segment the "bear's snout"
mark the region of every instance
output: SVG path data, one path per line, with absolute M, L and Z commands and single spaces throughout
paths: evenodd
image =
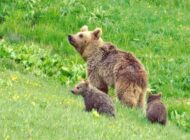
M 70 43 L 71 41 L 72 43 L 73 39 L 72 35 L 68 35 L 68 39 Z
M 72 88 L 71 91 L 70 89 L 71 93 L 75 93 L 75 92 Z

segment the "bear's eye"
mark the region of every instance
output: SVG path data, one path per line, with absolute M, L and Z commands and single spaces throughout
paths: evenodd
M 80 89 L 80 87 L 75 87 L 78 89 Z
M 83 38 L 83 34 L 79 34 L 79 37 L 82 38 Z

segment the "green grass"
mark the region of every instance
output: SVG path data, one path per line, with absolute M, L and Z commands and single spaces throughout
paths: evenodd
M 97 115 L 96 112 L 90 113 L 85 112 L 82 98 L 73 95 L 66 89 L 58 83 L 49 79 L 36 78 L 34 75 L 24 75 L 17 72 L 5 71 L 0 73 L 0 100 L 1 110 L 0 121 L 1 125 L 0 130 L 0 139 L 67 139 L 71 140 L 80 139 L 93 139 L 91 140 L 103 139 L 107 140 L 112 139 L 146 139 L 146 140 L 154 138 L 155 140 L 170 139 L 176 140 L 181 139 L 189 139 L 190 135 L 187 133 L 177 128 L 173 123 L 169 122 L 167 126 L 163 127 L 159 125 L 153 125 L 147 121 L 142 112 L 138 110 L 129 109 L 123 106 L 114 98 L 114 102 L 117 108 L 116 115 L 117 113 L 116 119 Z
M 0 41 L 0 93 L 1 96 L 0 103 L 2 105 L 0 123 L 0 136 L 5 139 L 18 139 L 22 138 L 43 139 L 47 138 L 52 139 L 88 139 L 115 139 L 116 136 L 119 139 L 127 138 L 136 139 L 149 139 L 153 137 L 156 139 L 180 139 L 188 139 L 190 128 L 190 66 L 190 0 L 173 0 L 169 1 L 161 0 L 104 0 L 100 1 L 80 0 L 1 0 L 0 5 L 0 40 L 3 36 L 5 42 Z M 80 79 L 85 77 L 85 63 L 67 41 L 67 35 L 73 33 L 78 32 L 80 28 L 84 24 L 88 25 L 91 30 L 97 27 L 101 27 L 103 31 L 103 39 L 114 43 L 121 49 L 132 52 L 142 61 L 149 75 L 149 87 L 154 90 L 162 92 L 164 102 L 168 109 L 168 115 L 170 122 L 168 126 L 164 128 L 148 123 L 141 112 L 129 109 L 120 105 L 114 95 L 113 97 L 117 110 L 117 115 L 116 119 L 111 119 L 104 117 L 96 117 L 95 113 L 86 113 L 82 111 L 82 99 L 69 95 L 68 89 Z M 19 79 L 14 80 L 10 80 L 11 75 L 18 75 Z

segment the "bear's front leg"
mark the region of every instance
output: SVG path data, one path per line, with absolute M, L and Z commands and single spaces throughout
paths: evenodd
M 100 90 L 107 94 L 108 94 L 108 88 L 107 84 L 103 83 L 105 82 L 100 82 L 100 86 L 97 88 Z
M 92 111 L 92 107 L 88 106 L 86 106 L 85 109 L 86 112 L 88 112 Z
M 97 88 L 103 92 L 107 94 L 108 92 L 108 87 L 106 83 L 104 82 L 103 81 L 99 75 L 97 73 L 91 72 L 89 75 L 89 81 L 93 86 Z

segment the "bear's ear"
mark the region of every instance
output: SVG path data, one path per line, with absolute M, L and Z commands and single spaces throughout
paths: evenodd
M 80 30 L 81 32 L 88 31 L 88 27 L 89 26 L 85 25 L 83 26 L 82 26 Z
M 157 95 L 160 99 L 162 95 L 162 93 L 159 93 Z
M 102 32 L 101 28 L 97 28 L 93 31 L 93 35 L 95 39 L 99 39 L 102 33 Z
M 89 81 L 85 79 L 84 82 L 84 83 L 87 87 L 89 85 Z
M 86 87 L 89 87 L 89 81 L 87 80 L 85 80 L 85 83 Z

